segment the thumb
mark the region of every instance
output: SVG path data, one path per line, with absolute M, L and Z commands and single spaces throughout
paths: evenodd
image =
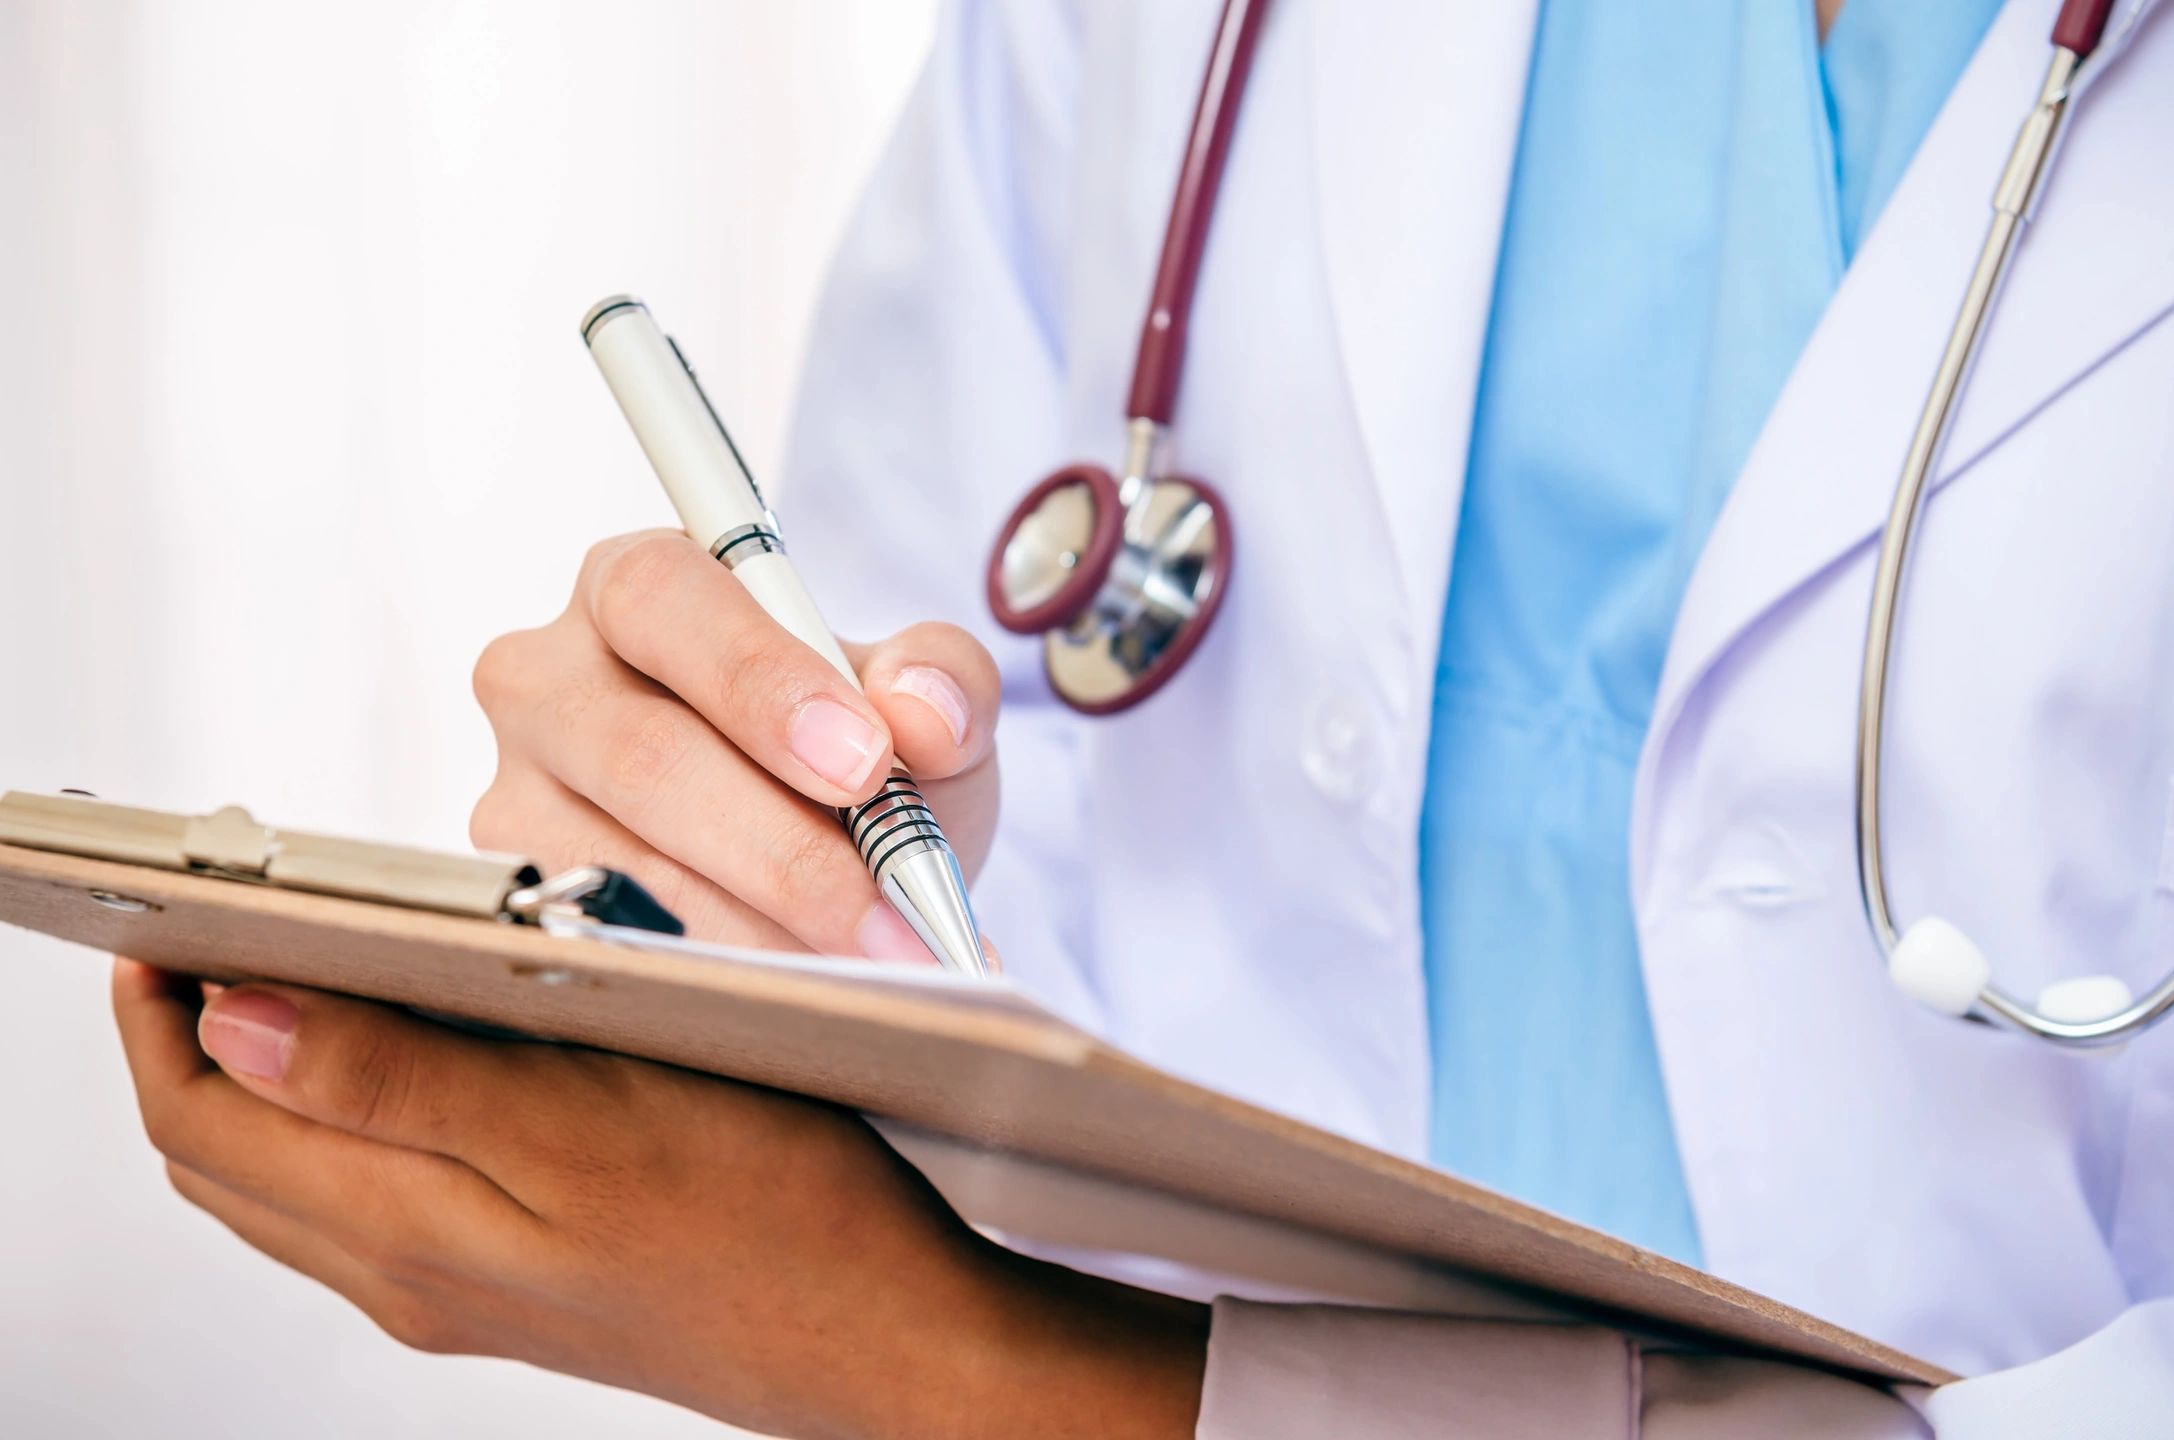
M 509 1097 L 536 1098 L 534 1047 L 476 1038 L 384 1005 L 294 986 L 251 984 L 224 991 L 206 1003 L 197 1021 L 200 1047 L 241 1087 L 311 1121 L 384 1143 L 451 1156 L 482 1168 L 506 1151 L 520 1153 L 537 1142 L 536 1117 Z
M 967 632 L 953 625 L 924 622 L 872 646 L 848 649 L 868 696 L 891 731 L 899 759 L 921 780 L 943 780 L 975 767 L 990 753 L 999 705 L 1000 679 L 993 657 Z

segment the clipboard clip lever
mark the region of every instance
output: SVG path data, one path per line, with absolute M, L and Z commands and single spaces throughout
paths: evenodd
M 583 866 L 546 879 L 531 861 L 515 855 L 458 855 L 265 826 L 237 805 L 200 815 L 186 815 L 113 805 L 80 792 L 55 795 L 0 793 L 0 843 L 221 879 L 492 920 L 562 929 L 596 924 L 682 935 L 685 926 L 631 877 L 601 866 Z
M 624 873 L 599 866 L 591 865 L 569 870 L 509 893 L 504 904 L 508 916 L 516 920 L 550 928 L 577 925 L 605 925 L 675 935 L 684 935 L 684 925 L 636 881 Z
M 192 870 L 250 882 L 269 883 L 271 865 L 279 847 L 277 834 L 269 827 L 260 824 L 241 806 L 226 806 L 207 815 L 187 817 L 178 843 L 183 858 Z

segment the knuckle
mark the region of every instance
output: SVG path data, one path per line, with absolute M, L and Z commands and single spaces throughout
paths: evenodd
M 456 1354 L 462 1350 L 459 1328 L 443 1304 L 397 1286 L 388 1294 L 379 1298 L 369 1311 L 372 1320 L 391 1338 L 403 1346 L 427 1354 Z
M 847 882 L 857 883 L 860 872 L 846 863 L 852 859 L 842 833 L 823 830 L 804 818 L 797 817 L 775 834 L 765 848 L 765 880 L 774 903 L 785 914 L 803 919 L 826 918 L 839 909 Z
M 590 545 L 585 551 L 580 564 L 578 578 L 581 583 L 587 584 L 593 581 L 604 566 L 629 545 L 647 536 L 665 533 L 659 529 L 624 533 L 603 538 Z
M 479 654 L 471 674 L 471 691 L 486 714 L 494 714 L 510 705 L 520 693 L 529 658 L 528 652 L 535 642 L 536 631 L 514 631 L 494 637 Z
M 622 794 L 645 798 L 658 790 L 682 766 L 696 739 L 693 722 L 674 707 L 645 705 L 612 728 L 606 762 L 609 783 Z
M 622 542 L 595 561 L 592 584 L 593 604 L 600 629 L 620 634 L 653 607 L 684 560 L 685 541 L 666 534 L 651 534 Z
M 406 1049 L 376 1027 L 364 1027 L 350 1040 L 339 1063 L 325 1067 L 329 1106 L 351 1127 L 363 1133 L 381 1132 L 401 1124 L 412 1105 L 414 1089 L 414 1060 Z
M 573 1242 L 577 1254 L 593 1259 L 639 1248 L 645 1202 L 668 1188 L 676 1167 L 685 1165 L 685 1134 L 669 1121 L 686 1113 L 657 1083 L 661 1070 L 611 1055 L 577 1056 L 574 1067 L 593 1102 L 587 1115 L 557 1129 L 550 1158 L 554 1176 L 553 1204 L 562 1238 Z
M 752 742 L 784 740 L 788 715 L 807 698 L 833 690 L 835 676 L 830 666 L 799 640 L 767 619 L 758 619 L 741 628 L 716 650 L 711 672 L 709 705 L 699 707 L 720 721 L 727 733 L 746 748 Z
M 185 1200 L 192 1204 L 198 1204 L 198 1197 L 202 1191 L 201 1178 L 193 1171 L 168 1157 L 163 1166 L 169 1186 Z
M 146 1097 L 141 1109 L 141 1116 L 146 1137 L 154 1150 L 169 1161 L 185 1166 L 195 1154 L 196 1140 L 193 1130 L 187 1123 L 185 1109 L 173 1094 Z
M 584 583 L 591 581 L 611 555 L 624 545 L 626 536 L 611 536 L 593 543 L 584 551 L 577 574 L 577 579 Z
M 552 669 L 539 694 L 538 713 L 542 723 L 527 741 L 530 753 L 546 754 L 585 733 L 593 713 L 602 702 L 628 690 L 608 668 L 575 665 Z
M 736 646 L 722 646 L 715 659 L 711 687 L 712 713 L 726 718 L 736 730 L 744 730 L 755 717 L 770 709 L 782 710 L 793 698 L 789 687 L 779 682 L 789 671 L 792 658 L 784 645 L 774 640 L 749 637 Z
M 471 845 L 480 850 L 488 851 L 503 848 L 512 848 L 513 838 L 518 829 L 513 817 L 517 807 L 503 780 L 494 782 L 478 799 L 471 811 L 468 826 L 468 833 Z

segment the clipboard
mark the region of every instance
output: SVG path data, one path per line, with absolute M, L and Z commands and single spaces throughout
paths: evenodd
M 1945 1383 L 1943 1369 L 1734 1285 L 1486 1189 L 1164 1073 L 1053 1016 L 1009 983 L 864 962 L 816 960 L 712 945 L 582 910 L 579 893 L 607 871 L 544 879 L 519 858 L 460 856 L 273 830 L 236 811 L 186 818 L 78 798 L 0 795 L 0 921 L 213 980 L 278 980 L 397 1003 L 544 1039 L 585 1044 L 820 1098 L 861 1111 L 971 1222 L 1038 1246 L 1122 1253 L 1241 1280 L 1253 1292 L 1464 1314 L 1587 1320 L 1705 1348 L 1780 1356 L 1880 1382 Z

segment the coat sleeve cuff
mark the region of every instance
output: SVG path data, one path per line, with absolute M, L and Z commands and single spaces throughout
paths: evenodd
M 1941 1440 L 1976 1440 L 1980 1437 L 2058 1435 L 2067 1440 L 2124 1440 L 2128 1437 L 2169 1434 L 2174 1415 L 2174 1300 L 2157 1300 L 2132 1307 L 2100 1331 L 2062 1351 L 2019 1367 L 1957 1382 L 1933 1392 L 1921 1402 Z
M 1328 1436 L 1366 1436 L 1370 1440 L 1541 1440 L 1574 1435 L 1584 1440 L 1629 1440 L 1637 1435 L 1639 1357 L 1635 1346 L 1613 1331 L 1581 1326 L 1462 1319 L 1320 1305 L 1264 1305 L 1224 1298 L 1215 1302 L 1197 1440 L 1316 1440 Z

